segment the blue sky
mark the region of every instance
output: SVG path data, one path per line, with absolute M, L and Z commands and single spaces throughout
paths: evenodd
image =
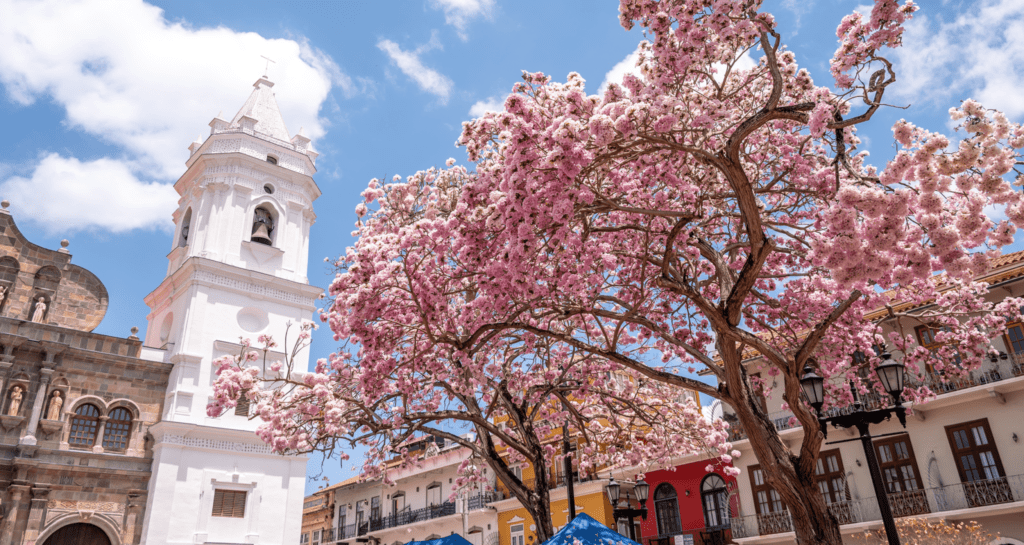
M 164 277 L 176 196 L 170 185 L 183 171 L 189 143 L 208 132 L 207 122 L 220 112 L 230 117 L 240 107 L 266 66 L 261 54 L 275 60 L 268 69 L 288 128 L 293 135 L 302 127 L 320 153 L 316 179 L 324 194 L 316 203 L 318 218 L 311 235 L 310 282 L 326 287 L 331 274 L 322 258 L 339 255 L 351 242 L 354 209 L 368 180 L 442 165 L 449 156 L 463 163 L 466 154 L 453 146 L 463 121 L 499 104 L 523 70 L 546 72 L 560 82 L 573 70 L 583 75 L 592 94 L 607 80 L 622 77 L 642 33 L 625 31 L 618 23 L 617 2 L 592 0 L 538 1 L 478 0 L 233 2 L 107 2 L 96 0 L 29 2 L 0 0 L 0 156 L 0 196 L 9 199 L 18 225 L 32 241 L 54 249 L 67 237 L 74 262 L 95 272 L 109 289 L 111 306 L 98 332 L 126 337 L 132 326 L 146 327 L 144 298 Z M 876 165 L 893 155 L 889 126 L 904 117 L 932 130 L 947 130 L 946 110 L 969 96 L 1004 111 L 1015 121 L 1024 121 L 1024 104 L 1018 91 L 1024 75 L 1024 0 L 922 0 L 920 13 L 910 25 L 904 50 L 893 54 L 899 78 L 887 101 L 910 108 L 884 110 L 862 135 Z M 818 82 L 828 82 L 827 61 L 836 47 L 834 29 L 843 15 L 864 7 L 870 0 L 766 0 L 766 9 L 776 15 L 783 39 Z M 335 348 L 327 330 L 320 331 L 311 350 L 315 359 Z M 352 472 L 329 461 L 322 470 L 334 483 Z

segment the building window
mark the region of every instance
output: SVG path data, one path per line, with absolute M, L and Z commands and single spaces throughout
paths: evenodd
M 701 492 L 705 523 L 705 527 L 709 529 L 717 529 L 729 527 L 728 493 L 725 481 L 717 474 L 711 473 L 704 478 L 701 485 Z
M 396 492 L 392 497 L 392 513 L 397 514 L 401 512 L 405 507 L 405 496 L 404 492 Z
M 312 545 L 319 545 L 321 540 L 321 530 L 316 530 L 312 532 Z
M 268 155 L 266 161 L 271 164 L 277 165 L 278 163 L 278 159 L 272 155 Z
M 525 541 L 524 524 L 517 524 L 510 527 L 510 545 L 524 545 Z
M 509 468 L 511 473 L 518 479 L 522 481 L 523 477 L 522 466 L 521 464 L 517 464 Z
M 273 194 L 274 192 L 274 186 L 268 183 L 263 186 L 263 187 L 265 194 Z
M 839 520 L 839 524 L 846 524 L 854 521 L 850 508 L 844 468 L 839 450 L 835 449 L 829 451 L 821 452 L 817 461 L 815 471 L 815 480 L 821 494 L 833 513 Z
M 132 423 L 131 413 L 126 409 L 122 407 L 118 407 L 111 411 L 108 416 L 108 420 L 105 426 L 104 436 L 102 445 L 105 450 L 118 451 L 122 451 L 126 450 L 131 429 Z
M 243 392 L 240 396 L 237 402 L 236 406 L 234 410 L 234 414 L 238 416 L 248 417 L 250 413 L 250 401 Z
M 920 474 L 909 437 L 905 434 L 876 441 L 875 446 L 880 469 L 883 477 L 894 515 L 899 517 L 929 513 L 930 509 L 923 488 Z
M 1014 501 L 1013 497 L 1008 485 L 998 451 L 992 439 L 992 435 L 987 418 L 946 427 L 947 436 L 954 456 L 959 474 L 969 506 L 974 507 Z
M 377 520 L 381 518 L 380 509 L 380 496 L 375 496 L 371 498 L 371 505 L 370 520 Z
M 217 489 L 214 494 L 212 516 L 217 517 L 240 518 L 244 518 L 245 514 L 245 507 L 247 492 L 243 491 L 236 491 Z
M 1024 353 L 1024 324 L 1017 323 L 1008 326 L 1006 336 L 1007 336 L 1007 340 L 1006 344 L 1012 354 L 1017 354 Z
M 681 530 L 678 504 L 676 491 L 673 486 L 667 483 L 662 483 L 656 489 L 654 495 L 654 500 L 658 531 L 659 535 L 665 536 L 678 534 Z
M 786 532 L 792 530 L 787 508 L 783 503 L 780 496 L 767 482 L 763 470 L 758 466 L 752 466 L 748 469 L 758 518 L 759 533 L 763 535 Z
M 300 537 L 300 545 L 304 545 L 309 543 L 310 534 L 308 533 L 303 533 Z
M 441 485 L 438 483 L 433 483 L 427 487 L 426 491 L 426 495 L 427 505 L 430 506 L 441 505 Z
M 85 404 L 75 409 L 75 415 L 71 422 L 71 427 L 68 442 L 71 447 L 85 448 L 93 447 L 96 441 L 97 430 L 99 422 L 99 410 L 93 405 L 89 404 Z

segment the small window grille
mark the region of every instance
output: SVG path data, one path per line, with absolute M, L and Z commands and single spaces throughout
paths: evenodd
M 247 493 L 244 491 L 235 491 L 216 489 L 214 496 L 212 516 L 217 517 L 240 518 L 244 518 L 245 514 L 245 506 Z

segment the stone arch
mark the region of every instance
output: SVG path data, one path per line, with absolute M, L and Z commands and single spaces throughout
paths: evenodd
M 65 411 L 68 413 L 72 413 L 79 407 L 84 404 L 92 404 L 97 406 L 102 415 L 107 412 L 107 404 L 101 397 L 90 395 L 84 395 L 76 398 L 65 405 Z
M 160 323 L 160 328 L 158 333 L 159 339 L 159 345 L 161 347 L 167 343 L 173 341 L 170 338 L 174 323 L 174 313 L 170 311 L 165 314 Z
M 119 398 L 108 403 L 104 411 L 108 413 L 116 408 L 122 407 L 128 410 L 134 419 L 140 418 L 142 412 L 139 406 L 132 400 L 125 398 Z
M 75 512 L 60 516 L 54 519 L 51 523 L 46 526 L 36 539 L 35 542 L 42 545 L 53 545 L 46 543 L 48 539 L 61 529 L 73 524 L 84 523 L 94 526 L 102 530 L 110 542 L 110 545 L 122 545 L 118 528 L 119 524 L 108 516 L 104 514 L 85 512 Z
M 55 293 L 62 279 L 62 275 L 57 267 L 50 265 L 39 268 L 34 277 L 33 287 L 37 290 L 49 290 Z

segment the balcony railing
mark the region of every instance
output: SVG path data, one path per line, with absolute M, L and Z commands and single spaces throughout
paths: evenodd
M 435 519 L 445 516 L 456 514 L 456 504 L 453 502 L 445 502 L 443 503 L 419 509 L 407 509 L 379 518 L 371 519 L 369 523 L 369 531 L 376 531 L 405 525 L 425 520 Z
M 725 545 L 732 542 L 732 535 L 728 526 L 724 527 L 705 528 L 682 530 L 678 532 L 669 534 L 647 537 L 642 539 L 643 545 L 675 545 L 678 536 L 683 536 L 682 543 L 693 543 L 693 545 Z
M 953 484 L 942 487 L 894 493 L 888 495 L 894 516 L 899 517 L 984 507 L 999 504 L 1024 501 L 1024 474 L 995 479 Z M 731 518 L 732 538 L 742 538 L 781 533 L 793 531 L 791 518 L 787 511 L 776 513 Z M 833 503 L 828 507 L 842 525 L 882 520 L 876 498 L 872 497 Z
M 1007 360 L 999 360 L 992 362 L 986 360 L 980 368 L 969 373 L 967 377 L 943 381 L 935 377 L 929 377 L 924 381 L 915 380 L 908 372 L 907 385 L 911 387 L 927 385 L 937 396 L 973 387 L 1007 380 L 1024 375 L 1024 353 L 1010 355 Z M 791 411 L 778 411 L 767 414 L 768 419 L 779 432 L 801 426 Z M 886 395 L 881 395 L 873 392 L 859 397 L 866 411 L 891 406 L 891 399 Z M 738 441 L 748 438 L 737 422 L 731 422 L 730 441 Z M 827 418 L 853 412 L 853 406 L 823 410 L 823 417 Z
M 488 504 L 502 499 L 501 493 L 493 492 L 486 492 L 467 497 L 467 510 L 475 510 L 484 508 Z
M 340 526 L 326 530 L 323 537 L 323 542 L 328 543 L 342 541 L 353 538 L 357 536 L 357 531 L 355 523 L 344 526 Z

